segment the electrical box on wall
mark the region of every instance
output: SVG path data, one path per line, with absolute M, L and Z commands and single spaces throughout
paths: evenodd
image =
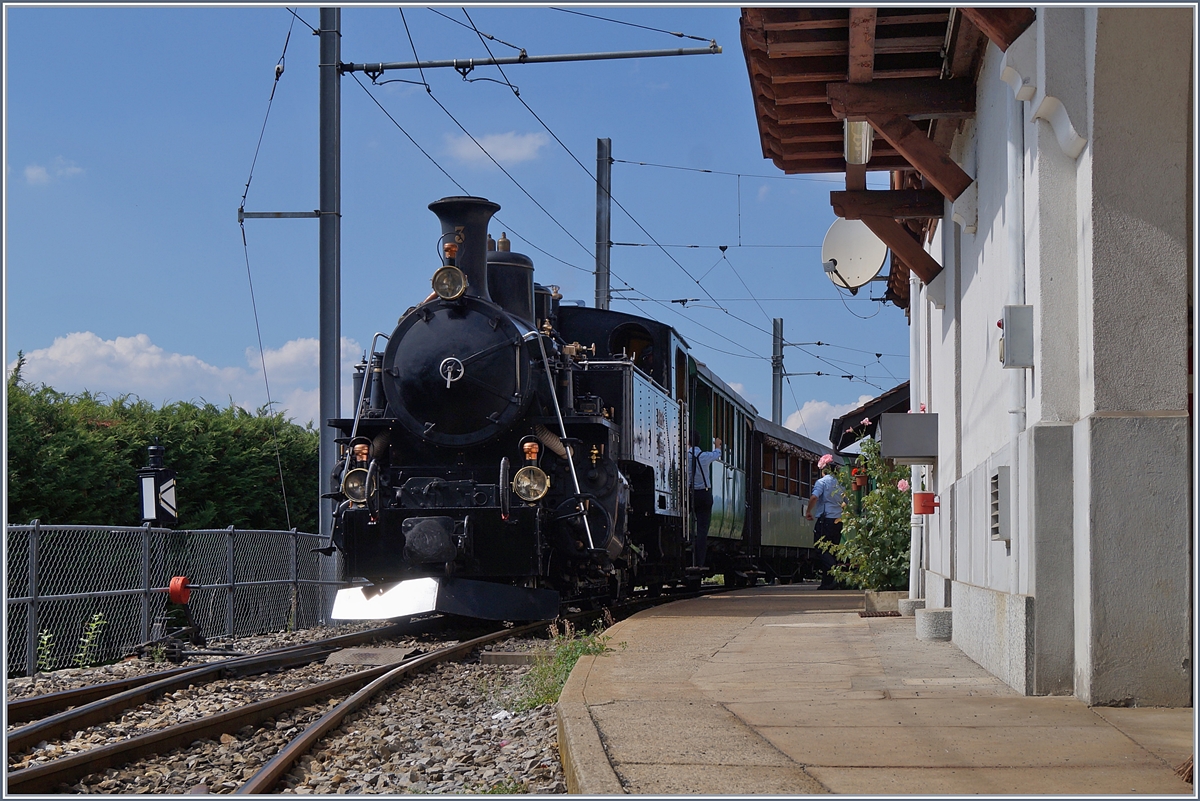
M 1010 466 L 999 466 L 996 472 L 991 474 L 989 484 L 989 524 L 991 541 L 1011 541 L 1010 526 Z
M 1032 305 L 1005 305 L 1003 309 L 1003 315 L 1001 321 L 1002 334 L 1000 344 L 1000 358 L 1004 368 L 1032 368 L 1034 364 L 1034 334 Z

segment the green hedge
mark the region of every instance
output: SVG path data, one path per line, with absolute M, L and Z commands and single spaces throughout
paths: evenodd
M 44 385 L 36 387 L 20 378 L 22 359 L 7 381 L 8 491 L 8 523 L 17 525 L 35 519 L 47 524 L 141 525 L 141 512 L 136 472 L 147 464 L 147 446 L 157 443 L 165 446 L 164 465 L 176 471 L 179 527 L 191 529 L 221 528 L 317 530 L 318 431 L 294 424 L 263 408 L 251 413 L 234 406 L 222 409 L 210 403 L 175 402 L 159 408 L 131 396 L 107 399 L 91 393 L 65 394 Z M 280 486 L 281 464 L 291 525 Z

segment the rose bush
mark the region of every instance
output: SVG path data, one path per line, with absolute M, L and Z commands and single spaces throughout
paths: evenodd
M 837 582 L 857 588 L 876 591 L 901 590 L 908 588 L 910 555 L 912 502 L 909 483 L 911 472 L 909 467 L 896 465 L 881 456 L 879 442 L 869 437 L 861 439 L 861 452 L 854 466 L 845 466 L 836 474 L 844 494 L 842 544 L 821 541 L 816 547 L 832 554 L 838 563 L 831 571 Z M 860 498 L 853 488 L 853 477 L 865 473 L 871 482 Z

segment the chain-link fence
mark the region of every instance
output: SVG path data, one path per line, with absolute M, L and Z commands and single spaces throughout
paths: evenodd
M 173 577 L 186 576 L 191 592 L 187 610 L 205 638 L 251 635 L 327 624 L 334 592 L 344 584 L 322 580 L 320 556 L 312 551 L 326 544 L 318 536 L 295 531 L 219 530 L 180 531 L 149 527 L 43 526 L 34 524 L 7 527 L 7 596 L 6 663 L 8 678 L 48 670 L 114 661 L 162 629 L 169 610 L 168 588 Z

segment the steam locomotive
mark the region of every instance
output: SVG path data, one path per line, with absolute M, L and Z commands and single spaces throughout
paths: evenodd
M 653 595 L 668 586 L 695 584 L 710 571 L 723 572 L 727 582 L 800 577 L 812 556 L 812 529 L 802 513 L 818 457 L 830 449 L 759 418 L 753 407 L 691 356 L 687 343 L 673 328 L 648 318 L 563 303 L 557 288 L 533 282 L 533 261 L 488 234 L 488 223 L 500 206 L 480 197 L 446 197 L 428 206 L 441 220 L 440 263 L 432 277 L 433 293 L 403 314 L 391 335 L 377 334 L 354 379 L 354 417 L 328 421 L 338 431 L 339 455 L 328 496 L 335 500 L 332 549 L 342 552 L 343 578 L 365 580 L 337 593 L 334 618 L 387 618 L 437 611 L 488 619 L 552 619 L 561 606 L 605 603 L 643 586 Z M 709 536 L 709 566 L 692 564 L 687 455 L 689 430 L 706 443 L 719 436 L 725 443 L 721 459 L 713 465 L 714 507 Z

